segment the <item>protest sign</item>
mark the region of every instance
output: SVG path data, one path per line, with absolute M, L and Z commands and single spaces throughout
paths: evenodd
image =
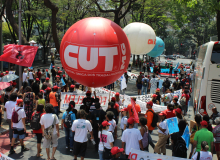
M 187 149 L 189 149 L 190 137 L 189 129 L 188 125 L 187 125 L 182 136 L 183 139 L 185 140 Z
M 1 153 L 0 154 L 0 160 L 15 160 Z
M 62 110 L 66 110 L 69 106 L 69 102 L 71 101 L 75 101 L 75 109 L 79 110 L 81 105 L 83 105 L 83 98 L 87 97 L 86 96 L 85 94 L 70 93 L 66 92 L 62 92 L 61 95 L 61 102 L 60 109 Z M 96 97 L 99 98 L 99 103 L 100 103 L 103 110 L 107 110 L 109 98 L 109 94 L 107 93 L 99 94 L 101 93 L 96 93 Z M 92 93 L 92 97 L 94 98 L 94 96 Z
M 167 124 L 169 132 L 169 134 L 176 133 L 174 132 L 179 132 L 178 122 L 177 117 L 173 117 L 173 118 L 166 119 Z
M 147 152 L 138 150 L 132 148 L 130 151 L 128 159 L 135 160 L 184 160 L 184 158 L 172 157 L 173 156 L 160 155 Z

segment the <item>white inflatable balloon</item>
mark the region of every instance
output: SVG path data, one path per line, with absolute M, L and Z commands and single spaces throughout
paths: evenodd
M 151 26 L 147 25 L 147 24 L 136 22 L 134 22 L 129 24 L 123 29 L 127 36 L 130 44 L 131 52 L 133 54 L 137 55 L 146 54 L 150 52 L 154 47 L 156 43 L 156 35 L 154 31 Z

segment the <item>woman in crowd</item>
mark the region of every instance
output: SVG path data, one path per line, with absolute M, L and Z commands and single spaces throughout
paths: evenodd
M 138 95 L 141 95 L 142 85 L 142 74 L 141 76 L 142 73 L 140 71 L 140 75 L 138 77 L 136 81 L 136 85 L 138 90 Z
M 31 116 L 33 112 L 33 106 L 35 102 L 35 93 L 33 93 L 31 87 L 29 86 L 27 86 L 25 90 L 25 92 L 23 96 L 24 102 L 24 107 L 26 115 L 26 123 L 30 123 L 31 119 Z
M 116 103 L 120 106 L 122 106 L 122 101 L 121 101 L 119 96 L 121 95 L 117 92 L 115 95 L 115 103 Z
M 143 138 L 142 141 L 142 143 L 144 150 L 148 151 L 148 133 L 149 135 L 148 130 L 146 126 L 147 124 L 147 119 L 145 117 L 141 117 L 139 120 L 139 122 L 141 126 L 140 131 Z
M 202 141 L 201 146 L 201 151 L 200 152 L 196 152 L 192 158 L 192 160 L 212 160 L 212 153 L 207 150 L 209 150 L 209 146 L 207 142 L 206 141 Z M 198 157 L 199 155 L 199 159 Z
M 123 117 L 122 117 L 120 126 L 122 131 L 122 134 L 123 132 L 127 127 L 128 111 L 127 108 L 123 108 L 121 111 Z
M 43 97 L 43 93 L 40 92 L 38 95 L 38 100 L 36 102 L 36 107 L 40 104 L 44 106 L 45 108 L 45 103 L 46 103 L 44 98 Z
M 41 82 L 44 83 L 46 78 L 46 73 L 44 68 L 42 71 L 41 78 Z

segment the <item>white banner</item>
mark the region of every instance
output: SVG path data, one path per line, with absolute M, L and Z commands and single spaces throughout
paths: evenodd
M 187 160 L 185 158 L 181 158 L 169 156 L 156 154 L 151 153 L 147 152 L 134 149 L 130 149 L 132 150 L 130 151 L 128 159 L 133 160 L 185 160 L 183 159 Z
M 15 160 L 1 153 L 0 154 L 0 160 Z
M 76 94 L 69 92 L 71 93 L 66 92 L 62 92 L 61 95 L 61 101 L 60 108 L 61 110 L 65 110 L 69 107 L 69 103 L 70 101 L 74 101 L 76 105 L 75 104 L 75 109 L 79 110 L 81 105 L 83 105 L 83 103 L 82 103 L 84 98 L 86 98 L 86 95 L 84 94 Z M 99 98 L 99 103 L 100 103 L 103 110 L 107 110 L 109 99 L 109 94 L 107 93 L 96 93 L 96 97 Z M 92 98 L 94 98 L 94 96 L 92 93 Z

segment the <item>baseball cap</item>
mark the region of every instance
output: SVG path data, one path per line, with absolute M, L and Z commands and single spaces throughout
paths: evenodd
M 52 66 L 52 68 L 55 68 L 55 66 Z
M 23 100 L 21 99 L 17 99 L 17 101 L 16 105 L 17 105 L 23 102 Z
M 152 101 L 150 101 L 148 102 L 146 103 L 150 105 L 153 106 L 153 102 Z
M 44 93 L 44 90 L 40 90 L 40 93 Z
M 189 76 L 191 74 L 186 74 Z
M 119 106 L 119 104 L 115 103 L 115 108 L 118 108 Z
M 60 67 L 58 67 L 56 68 L 60 69 Z
M 36 81 L 39 81 L 39 78 L 36 78 Z
M 49 76 L 48 78 L 47 76 L 46 80 L 50 80 Z
M 12 86 L 16 86 L 17 84 L 18 83 L 14 82 L 13 81 Z
M 4 73 L 1 73 L 0 75 L 3 76 L 4 76 Z
M 128 124 L 133 124 L 134 122 L 134 118 L 130 117 L 127 121 Z
M 178 96 L 173 96 L 173 99 L 177 99 L 176 98 L 178 99 Z
M 60 76 L 58 74 L 56 77 L 60 78 Z
M 124 149 L 122 148 L 120 148 L 116 146 L 111 149 L 111 154 L 113 155 L 117 155 L 115 154 L 120 153 L 124 151 Z
M 86 94 L 91 94 L 91 91 L 87 91 Z
M 153 94 L 152 97 L 157 97 L 157 95 L 155 94 Z
M 47 87 L 46 90 L 51 91 L 51 88 L 49 87 Z
M 48 72 L 48 69 L 46 69 L 46 72 Z
M 159 115 L 161 116 L 165 116 L 165 113 L 164 112 L 160 112 Z
M 6 71 L 6 74 L 10 73 L 8 72 L 10 71 Z
M 75 85 L 71 85 L 70 88 L 75 88 Z
M 176 111 L 176 112 L 180 114 L 181 114 L 182 110 L 179 108 L 178 108 L 174 110 Z
M 128 109 L 126 108 L 124 108 L 120 111 L 128 111 Z
M 61 69 L 60 71 L 59 69 L 58 73 L 62 73 Z
M 64 75 L 63 73 L 63 77 L 66 77 L 65 73 Z
M 119 96 L 120 94 L 118 92 L 114 95 Z
M 176 81 L 177 80 L 180 78 L 176 77 Z
M 58 89 L 58 86 L 54 86 L 53 89 Z
M 116 98 L 114 97 L 111 98 L 112 101 L 116 101 Z
M 103 121 L 102 124 L 103 127 L 110 126 L 112 124 L 108 123 L 108 121 Z
M 203 120 L 204 121 L 200 122 L 201 125 L 205 127 L 209 126 L 208 125 L 207 121 Z
M 139 73 L 142 74 L 142 72 Z
M 157 87 L 156 91 L 160 91 L 159 87 L 158 89 Z

